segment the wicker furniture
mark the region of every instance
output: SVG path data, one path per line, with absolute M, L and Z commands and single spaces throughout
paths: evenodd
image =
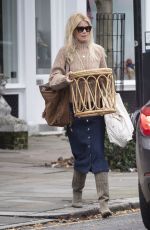
M 72 100 L 73 106 L 74 115 L 78 117 L 80 117 L 102 115 L 115 112 L 115 90 L 114 81 L 112 73 L 112 69 L 108 68 L 98 68 L 100 69 L 86 70 L 74 72 L 70 73 L 70 78 L 73 79 L 73 83 L 70 85 L 71 89 Z

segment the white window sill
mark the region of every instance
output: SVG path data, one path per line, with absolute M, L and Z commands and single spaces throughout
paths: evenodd
M 6 85 L 6 89 L 25 89 L 26 88 L 24 84 L 18 83 L 7 83 Z
M 135 91 L 136 89 L 136 81 L 134 80 L 126 80 L 120 81 L 122 80 L 118 80 L 116 81 L 115 82 L 116 90 L 121 90 L 122 92 L 122 87 L 123 87 L 123 91 Z M 122 84 L 123 81 L 123 85 Z

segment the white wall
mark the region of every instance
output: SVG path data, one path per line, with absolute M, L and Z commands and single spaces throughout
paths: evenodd
M 38 80 L 42 80 L 45 84 L 48 80 L 50 74 L 36 74 L 36 47 L 35 8 L 35 0 L 17 0 L 17 28 L 18 32 L 17 36 L 18 62 L 18 83 L 11 84 L 7 84 L 6 89 L 6 94 L 19 94 L 19 118 L 24 119 L 28 123 L 29 127 L 30 133 L 37 133 L 39 124 L 46 124 L 45 120 L 41 118 L 44 107 L 44 101 L 40 93 L 38 84 Z M 49 69 L 54 60 L 59 48 L 64 44 L 65 25 L 68 18 L 72 13 L 79 12 L 86 13 L 86 0 L 78 0 L 74 1 L 70 0 L 50 0 L 51 8 L 49 13 L 51 17 L 51 22 L 48 22 L 51 29 L 51 49 L 52 63 L 49 64 Z

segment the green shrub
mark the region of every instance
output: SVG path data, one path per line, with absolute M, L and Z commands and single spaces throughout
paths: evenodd
M 136 168 L 136 164 L 135 149 L 135 142 L 136 141 L 132 140 L 128 143 L 126 147 L 122 148 L 114 144 L 110 143 L 108 137 L 106 133 L 105 144 L 105 149 L 106 155 L 109 165 L 110 169 L 113 170 L 128 171 L 131 169 L 129 168 Z

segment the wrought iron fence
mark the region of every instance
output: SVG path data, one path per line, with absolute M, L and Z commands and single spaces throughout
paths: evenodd
M 121 85 L 123 86 L 124 74 L 124 60 L 125 40 L 125 14 L 123 13 L 112 13 L 114 14 L 106 13 L 97 13 L 96 18 L 96 42 L 104 47 L 106 52 L 107 58 L 107 63 L 108 67 L 113 69 L 115 80 L 120 80 Z
M 18 94 L 6 95 L 7 94 L 3 95 L 3 96 L 9 105 L 10 105 L 11 109 L 11 115 L 12 115 L 16 117 L 20 116 L 19 115 L 19 98 Z

